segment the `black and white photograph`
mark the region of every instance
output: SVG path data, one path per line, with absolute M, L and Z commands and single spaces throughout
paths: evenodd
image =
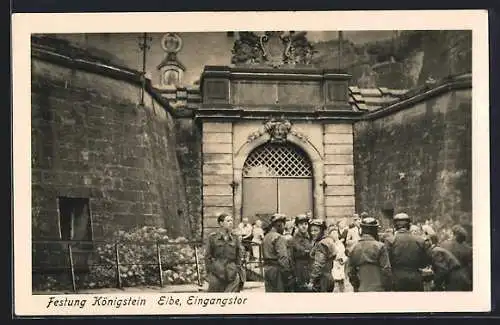
M 410 10 L 397 15 L 350 13 L 321 12 L 297 13 L 253 13 L 186 14 L 186 19 L 174 14 L 141 14 L 144 24 L 132 24 L 133 17 L 89 17 L 86 25 L 77 24 L 85 17 L 66 17 L 68 28 L 56 23 L 62 16 L 18 17 L 23 49 L 20 74 L 14 73 L 14 121 L 14 152 L 15 192 L 15 280 L 17 309 L 37 315 L 231 313 L 333 313 L 415 311 L 484 311 L 490 309 L 488 95 L 487 14 L 482 12 L 428 13 L 443 17 L 436 21 Z M 422 19 L 405 20 L 404 16 L 421 15 Z M 359 16 L 356 28 L 348 17 Z M 370 300 L 374 303 L 370 308 L 359 302 Z

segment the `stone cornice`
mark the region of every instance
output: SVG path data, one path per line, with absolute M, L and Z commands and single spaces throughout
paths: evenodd
M 277 111 L 261 110 L 250 110 L 226 108 L 223 115 L 220 114 L 221 109 L 208 110 L 210 109 L 199 110 L 195 112 L 195 118 L 204 120 L 221 121 L 234 120 L 232 121 L 243 120 L 262 120 L 274 117 L 286 116 L 286 118 L 292 121 L 343 121 L 356 121 L 363 112 L 346 110 L 334 111 L 325 111 L 321 110 L 313 111 L 304 111 L 282 110 Z
M 223 78 L 231 80 L 252 80 L 256 79 L 261 80 L 282 80 L 305 81 L 317 81 L 330 79 L 335 80 L 347 80 L 351 78 L 351 75 L 342 70 L 326 69 L 322 69 L 305 66 L 290 65 L 277 68 L 263 67 L 253 66 L 238 66 L 234 67 L 224 66 L 206 66 L 203 72 L 201 80 L 201 84 L 203 84 L 203 79 L 208 77 Z

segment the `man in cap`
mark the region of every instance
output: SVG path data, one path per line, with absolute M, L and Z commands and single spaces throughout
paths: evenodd
M 207 278 L 209 285 L 208 292 L 239 292 L 242 288 L 245 281 L 245 272 L 243 268 L 242 261 L 244 258 L 244 248 L 241 243 L 241 239 L 233 233 L 233 218 L 229 214 L 220 213 L 217 218 L 220 228 L 208 236 L 205 252 L 205 263 L 207 274 Z
M 393 280 L 393 290 L 405 292 L 420 291 L 424 291 L 424 285 L 421 271 L 431 264 L 431 258 L 428 252 L 425 240 L 422 236 L 415 236 L 410 233 L 410 229 L 411 221 L 409 216 L 405 213 L 398 213 L 393 218 L 395 232 L 393 236 L 387 238 L 386 243 L 392 268 Z
M 314 242 L 310 254 L 312 261 L 312 265 L 310 275 L 310 279 L 306 287 L 307 291 L 322 292 L 333 292 L 334 288 L 334 280 L 332 274 L 333 265 L 336 255 L 337 255 L 335 242 L 326 232 L 326 221 L 319 219 L 314 219 L 309 222 L 309 232 Z
M 378 240 L 378 235 L 379 223 L 377 219 L 369 217 L 362 219 L 360 225 L 362 233 L 361 237 L 357 244 L 353 247 L 350 257 L 348 276 L 355 292 L 390 291 L 392 284 L 392 277 L 391 266 L 388 253 L 385 245 Z
M 295 219 L 296 230 L 288 243 L 291 262 L 295 279 L 295 292 L 303 292 L 308 281 L 312 262 L 310 255 L 310 251 L 312 247 L 312 242 L 308 230 L 308 224 L 309 218 L 305 215 L 298 215 Z
M 271 218 L 270 228 L 264 237 L 262 245 L 262 252 L 264 267 L 264 272 L 265 292 L 288 292 L 292 291 L 293 284 L 294 280 L 288 251 L 287 242 L 283 234 L 286 221 L 286 216 L 279 214 L 274 214 Z

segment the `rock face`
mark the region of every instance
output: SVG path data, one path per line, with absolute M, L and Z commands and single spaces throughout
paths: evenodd
M 352 83 L 363 88 L 375 87 L 402 88 L 410 88 L 421 85 L 430 77 L 437 79 L 441 79 L 451 75 L 458 75 L 472 71 L 472 33 L 468 31 L 403 31 L 392 39 L 361 44 L 355 44 L 347 40 L 343 40 L 341 65 L 353 75 Z M 315 43 L 314 47 L 317 53 L 313 62 L 320 67 L 334 67 L 339 65 L 339 50 L 338 41 L 334 40 L 329 42 Z

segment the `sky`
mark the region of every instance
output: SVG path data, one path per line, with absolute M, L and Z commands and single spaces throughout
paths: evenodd
M 393 31 L 344 31 L 343 34 L 344 38 L 348 39 L 355 43 L 363 43 L 369 41 L 383 39 L 391 38 L 393 34 Z M 338 31 L 307 31 L 307 37 L 310 41 L 315 42 L 326 41 L 338 38 Z

